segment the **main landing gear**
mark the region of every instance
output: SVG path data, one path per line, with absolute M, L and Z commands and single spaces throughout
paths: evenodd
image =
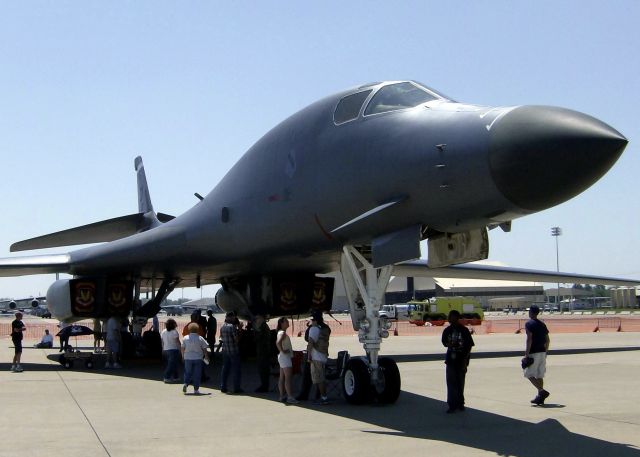
M 379 317 L 384 295 L 390 279 L 393 267 L 388 265 L 377 269 L 354 246 L 344 246 L 341 261 L 341 270 L 350 308 L 353 327 L 358 333 L 359 340 L 362 344 L 366 353 L 366 357 L 354 357 L 348 360 L 343 379 L 343 391 L 345 399 L 351 404 L 360 404 L 375 401 L 382 403 L 394 403 L 400 394 L 401 380 L 397 364 L 391 358 L 379 357 L 381 339 L 389 336 L 389 324 L 387 320 Z

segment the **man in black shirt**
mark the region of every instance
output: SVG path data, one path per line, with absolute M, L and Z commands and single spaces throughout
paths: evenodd
M 539 307 L 533 304 L 529 310 L 529 314 L 530 320 L 525 324 L 526 336 L 526 345 L 524 357 L 533 359 L 530 365 L 524 368 L 524 375 L 534 386 L 538 392 L 537 396 L 530 402 L 536 405 L 543 405 L 546 398 L 550 395 L 548 391 L 544 390 L 543 378 L 546 372 L 546 355 L 549 345 L 549 332 L 545 324 L 538 319 Z
M 26 329 L 22 321 L 23 314 L 18 311 L 15 315 L 16 319 L 11 323 L 11 336 L 13 344 L 14 344 L 15 352 L 13 359 L 11 370 L 13 372 L 22 372 L 23 369 L 20 363 L 22 348 L 23 333 Z
M 208 317 L 207 321 L 206 330 L 206 339 L 209 345 L 212 354 L 213 354 L 216 342 L 217 324 L 217 320 L 212 311 L 208 310 L 206 313 Z
M 458 410 L 465 411 L 464 389 L 466 374 L 470 356 L 471 349 L 475 344 L 468 329 L 459 323 L 460 313 L 456 310 L 451 310 L 448 317 L 450 325 L 443 331 L 442 338 L 442 343 L 447 349 L 445 362 L 446 366 L 447 402 L 449 407 L 446 413 L 453 413 Z
M 258 372 L 260 380 L 260 386 L 254 391 L 260 393 L 265 393 L 269 391 L 269 382 L 271 358 L 271 331 L 266 321 L 264 314 L 257 314 L 254 321 L 254 330 L 256 350 L 256 359 L 258 368 Z

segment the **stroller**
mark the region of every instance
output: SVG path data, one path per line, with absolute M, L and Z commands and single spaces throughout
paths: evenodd
M 60 330 L 56 336 L 67 338 L 74 336 L 76 349 L 70 346 L 67 346 L 64 353 L 59 356 L 59 363 L 67 369 L 72 369 L 75 362 L 82 363 L 83 361 L 86 368 L 91 369 L 94 367 L 93 354 L 90 352 L 82 352 L 77 349 L 77 337 L 84 335 L 92 335 L 94 334 L 93 330 L 88 327 L 74 324 Z

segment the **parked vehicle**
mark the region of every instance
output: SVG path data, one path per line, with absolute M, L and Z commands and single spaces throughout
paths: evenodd
M 484 315 L 480 302 L 470 297 L 458 297 L 437 297 L 423 301 L 412 301 L 408 303 L 411 307 L 409 314 L 409 322 L 419 326 L 423 326 L 427 323 L 431 325 L 442 325 L 446 322 L 449 311 L 456 310 L 461 313 L 461 323 L 464 325 L 480 325 L 483 319 Z
M 411 309 L 411 305 L 404 303 L 398 303 L 400 304 L 384 305 L 383 306 L 379 313 L 379 316 L 395 321 L 408 321 L 410 316 L 409 315 Z

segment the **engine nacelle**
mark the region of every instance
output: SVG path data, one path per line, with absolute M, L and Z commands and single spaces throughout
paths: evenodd
M 13 301 L 10 301 L 8 305 L 11 310 L 15 310 L 17 307 L 17 306 L 16 302 L 12 300 Z
M 119 316 L 127 316 L 131 310 L 133 299 L 133 282 L 124 280 L 99 277 L 97 278 L 80 278 L 59 280 L 54 282 L 49 288 L 46 295 L 48 308 L 52 316 L 60 320 L 66 320 L 82 318 L 106 318 L 114 315 Z
M 229 312 L 234 312 L 239 317 L 243 319 L 249 319 L 251 316 L 248 303 L 244 299 L 238 292 L 233 290 L 226 291 L 221 288 L 216 292 L 215 299 L 215 304 L 226 313 Z
M 66 321 L 74 317 L 71 308 L 69 280 L 67 279 L 55 281 L 48 289 L 46 295 L 47 306 L 49 311 L 53 317 L 61 321 Z
M 33 308 L 37 308 L 40 304 L 40 303 L 37 299 L 33 299 L 31 302 L 31 307 Z

